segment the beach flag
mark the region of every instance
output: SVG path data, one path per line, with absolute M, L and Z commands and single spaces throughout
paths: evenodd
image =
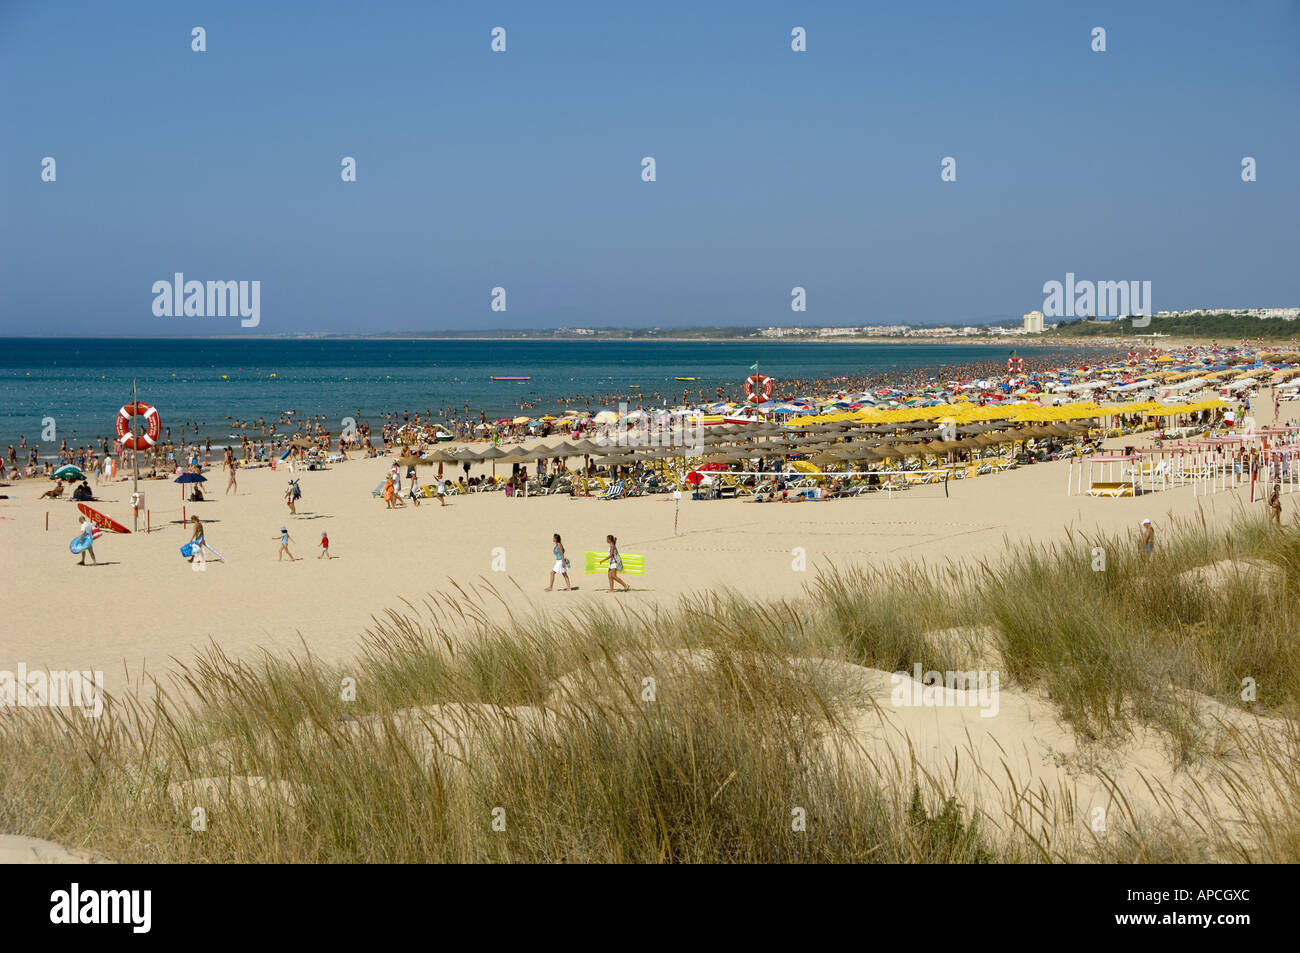
M 603 560 L 607 553 L 591 551 L 584 552 L 585 560 L 585 574 L 598 574 L 608 572 L 608 564 Z M 645 575 L 645 560 L 644 555 L 620 554 L 623 564 L 623 574 Z
M 754 372 L 757 372 L 759 367 L 758 362 L 755 362 L 749 369 Z

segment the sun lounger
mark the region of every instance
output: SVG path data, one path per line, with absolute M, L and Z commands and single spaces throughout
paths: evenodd
M 1134 485 L 1130 482 L 1094 482 L 1087 491 L 1090 496 L 1111 498 L 1130 497 L 1134 495 Z

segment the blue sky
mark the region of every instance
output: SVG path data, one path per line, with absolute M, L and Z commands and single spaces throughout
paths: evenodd
M 1293 1 L 1119 3 L 583 3 L 58 3 L 0 0 L 0 333 L 262 334 L 569 326 L 992 321 L 1042 306 L 1042 283 L 1054 279 L 1151 280 L 1155 308 L 1300 305 L 1297 222 L 1300 205 L 1300 4 Z M 244 333 L 231 318 L 155 318 L 151 286 L 180 270 L 191 280 L 261 280 L 261 325 Z M 341 157 L 357 158 L 358 182 L 340 181 Z M 1241 182 L 1242 156 L 1258 160 L 1258 182 Z M 793 286 L 807 288 L 807 313 L 789 310 Z M 506 287 L 508 312 L 489 310 L 492 287 Z M 507 28 L 507 52 L 490 52 L 492 27 Z M 940 182 L 942 157 L 957 159 L 957 182 Z M 792 27 L 806 28 L 808 52 L 790 51 Z M 657 182 L 641 182 L 641 157 L 657 159 Z M 1094 26 L 1107 29 L 1107 53 L 1089 49 Z M 41 182 L 42 157 L 56 158 L 57 182 Z M 207 52 L 190 50 L 192 27 L 206 28 Z

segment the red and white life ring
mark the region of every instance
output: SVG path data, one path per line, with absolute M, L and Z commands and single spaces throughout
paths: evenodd
M 1012 355 L 1007 361 L 1007 370 L 1008 374 L 1023 373 L 1024 367 L 1024 358 Z
M 115 422 L 115 432 L 124 450 L 143 449 L 153 447 L 158 440 L 161 432 L 160 420 L 156 408 L 144 402 L 137 402 L 121 407 Z M 134 435 L 130 433 L 133 416 L 144 416 L 146 429 L 143 434 Z
M 753 402 L 771 401 L 774 390 L 774 380 L 770 377 L 759 374 L 755 374 L 747 378 L 744 385 L 745 394 L 748 400 Z M 761 398 L 757 395 L 761 393 Z

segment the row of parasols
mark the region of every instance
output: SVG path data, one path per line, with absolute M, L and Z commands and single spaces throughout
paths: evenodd
M 478 450 L 465 446 L 454 449 L 440 448 L 421 456 L 407 453 L 398 462 L 403 466 L 476 463 L 509 464 L 556 458 L 593 457 L 610 466 L 688 457 L 705 462 L 735 462 L 769 456 L 821 456 L 821 462 L 871 461 L 984 449 L 1005 444 L 1044 439 L 1072 439 L 1092 429 L 1088 423 L 1073 421 L 1021 426 L 998 423 L 980 423 L 957 426 L 948 435 L 953 439 L 921 440 L 917 431 L 936 432 L 932 422 L 864 426 L 851 421 L 807 425 L 791 436 L 784 427 L 770 423 L 711 427 L 700 439 L 683 446 L 642 446 L 592 440 L 505 449 L 493 447 Z

